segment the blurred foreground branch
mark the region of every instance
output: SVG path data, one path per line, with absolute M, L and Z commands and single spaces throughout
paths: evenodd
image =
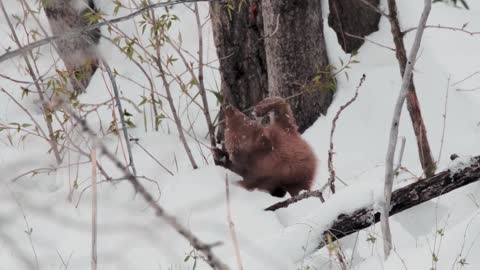
M 117 158 L 103 143 L 99 141 L 96 135 L 84 119 L 79 116 L 66 105 L 64 108 L 71 116 L 76 121 L 80 124 L 84 132 L 97 142 L 97 147 L 110 161 L 114 163 L 116 167 L 122 171 L 126 178 L 133 186 L 136 192 L 140 194 L 151 208 L 154 210 L 156 216 L 163 219 L 165 222 L 171 226 L 191 244 L 193 248 L 194 248 L 205 255 L 205 260 L 213 269 L 224 270 L 230 269 L 211 251 L 213 246 L 205 243 L 199 239 L 187 228 L 178 222 L 174 216 L 168 213 L 159 205 L 157 203 L 153 197 L 139 181 L 136 176 L 131 173 L 128 167 L 124 166 Z

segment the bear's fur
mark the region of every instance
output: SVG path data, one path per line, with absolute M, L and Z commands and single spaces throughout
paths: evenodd
M 310 190 L 315 173 L 316 165 L 316 159 L 311 149 L 296 130 L 295 120 L 287 103 L 278 99 L 276 100 L 265 100 L 259 103 L 254 109 L 257 116 L 265 115 L 273 112 L 273 120 L 270 124 L 262 125 L 249 118 L 232 106 L 228 106 L 225 110 L 226 127 L 225 134 L 225 145 L 229 160 L 225 163 L 226 167 L 245 178 L 239 183 L 248 190 L 259 189 L 269 192 L 272 196 L 283 197 L 287 192 L 292 196 L 298 195 L 301 190 Z
M 279 97 L 268 97 L 259 102 L 254 108 L 252 113 L 257 119 L 261 119 L 265 117 L 270 117 L 269 121 L 268 121 L 270 125 L 274 124 L 279 127 L 289 132 L 296 133 L 298 128 L 296 124 L 294 116 L 292 111 L 289 105 L 283 98 Z

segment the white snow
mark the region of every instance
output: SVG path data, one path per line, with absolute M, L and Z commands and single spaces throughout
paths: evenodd
M 328 178 L 327 160 L 331 122 L 339 107 L 352 97 L 362 74 L 367 74 L 358 99 L 341 114 L 334 137 L 335 148 L 334 163 L 337 176 L 346 184 L 336 181 L 338 192 L 333 196 L 325 193 L 326 203 L 321 204 L 317 198 L 311 198 L 274 212 L 264 212 L 264 208 L 280 200 L 260 191 L 248 192 L 236 186 L 239 176 L 213 165 L 205 137 L 207 130 L 203 116 L 197 106 L 191 105 L 178 84 L 173 84 L 174 99 L 185 127 L 191 135 L 187 139 L 200 169 L 193 170 L 181 144 L 166 100 L 162 111 L 166 116 L 158 133 L 152 130 L 150 105 L 140 106 L 149 121 L 145 130 L 143 113 L 138 111 L 127 100 L 123 103 L 137 127 L 128 132 L 159 161 L 172 172 L 173 177 L 139 147 L 133 144 L 134 161 L 142 182 L 164 208 L 206 243 L 223 242 L 212 250 L 233 269 L 238 269 L 228 224 L 225 178 L 230 186 L 230 206 L 244 269 L 340 269 L 337 259 L 327 248 L 316 250 L 322 234 L 340 213 L 348 214 L 361 207 L 378 207 L 377 203 L 383 195 L 384 162 L 393 107 L 402 81 L 394 51 L 366 42 L 354 59 L 361 61 L 348 69 L 349 81 L 343 73 L 338 76 L 338 89 L 327 116 L 320 119 L 302 135 L 312 146 L 320 164 L 314 186 L 320 189 Z M 55 159 L 46 140 L 14 130 L 2 130 L 0 137 L 0 269 L 86 269 L 90 268 L 91 240 L 91 164 L 73 150 L 65 156 L 64 167 L 55 168 Z M 391 217 L 394 253 L 384 262 L 380 226 L 373 226 L 339 241 L 349 269 L 478 269 L 480 265 L 480 195 L 480 184 L 475 183 Z M 480 153 L 480 90 L 464 91 L 480 87 L 480 36 L 445 29 L 427 28 L 414 72 L 416 86 L 434 158 L 438 158 L 443 130 L 445 97 L 448 89 L 445 136 L 437 170 L 455 170 Z M 197 259 L 196 269 L 209 269 L 189 243 L 153 213 L 125 180 L 111 182 L 102 181 L 98 187 L 98 269 L 192 269 Z M 99 50 L 118 73 L 137 82 L 116 76 L 123 97 L 138 105 L 149 92 L 136 83 L 149 87 L 145 76 L 130 60 L 108 41 L 102 40 Z M 469 0 L 470 10 L 434 3 L 428 24 L 464 28 L 470 31 L 480 31 L 480 1 Z M 414 134 L 408 114 L 404 111 L 399 133 L 407 139 L 402 165 L 409 170 L 402 170 L 395 182 L 397 188 L 413 181 L 422 174 Z M 177 6 L 171 11 L 181 19 L 173 24 L 170 35 L 177 38 L 181 32 L 182 46 L 195 56 L 198 48 L 195 17 L 187 7 Z M 127 162 L 124 140 L 113 134 L 106 135 L 99 131 L 100 125 L 106 130 L 113 118 L 111 107 L 102 107 L 88 116 L 88 122 L 120 160 Z M 96 104 L 111 99 L 113 94 L 106 73 L 97 71 L 86 93 L 79 98 L 82 103 Z M 207 24 L 204 29 L 206 62 L 213 62 L 205 71 L 206 87 L 218 92 L 220 81 L 211 27 Z M 44 121 L 34 92 L 21 100 L 20 86 L 32 88 L 30 84 L 21 84 L 0 77 L 0 85 L 21 102 L 43 128 Z M 33 124 L 29 116 L 8 97 L 0 91 L 0 124 Z M 400 19 L 403 30 L 416 26 L 423 4 L 420 0 L 398 0 Z M 0 63 L 0 74 L 22 81 L 31 81 L 21 57 Z M 330 63 L 339 67 L 338 57 L 346 61 L 349 57 L 340 48 L 333 30 L 324 25 Z M 57 56 L 50 46 L 43 46 L 37 63 L 41 74 L 54 75 L 52 55 Z M 393 48 L 388 20 L 382 17 L 379 31 L 368 36 L 371 40 Z M 0 55 L 9 48 L 16 48 L 4 17 L 0 15 Z M 104 156 L 99 156 L 100 163 L 114 179 L 123 176 Z M 20 1 L 3 1 L 9 13 L 23 17 Z M 118 24 L 125 33 L 136 36 L 139 17 L 136 22 L 126 21 Z M 113 2 L 97 0 L 108 18 L 112 17 Z M 156 89 L 163 95 L 163 85 L 154 70 L 145 65 L 147 72 L 152 72 Z M 180 74 L 186 70 L 179 59 L 170 68 Z M 212 115 L 218 112 L 217 100 L 209 94 Z M 413 42 L 413 31 L 404 36 L 407 50 Z M 26 25 L 41 32 L 30 15 Z M 25 44 L 28 39 L 20 26 L 16 31 Z M 89 151 L 81 136 L 71 138 Z M 328 1 L 323 0 L 323 17 L 328 16 Z M 202 21 L 206 18 L 208 7 L 201 3 Z M 454 153 L 462 157 L 452 163 L 448 157 Z M 48 26 L 44 13 L 39 13 L 39 21 Z M 140 41 L 147 45 L 149 34 L 145 33 Z M 128 10 L 122 8 L 117 16 L 128 14 Z M 181 74 L 184 81 L 190 81 L 189 74 Z M 166 49 L 164 54 L 175 55 L 174 50 Z M 386 10 L 386 1 L 382 1 L 381 8 Z M 194 140 L 193 135 L 200 139 L 201 145 Z M 40 169 L 38 174 L 27 173 Z M 187 55 L 189 61 L 196 61 Z
M 476 160 L 473 156 L 467 156 L 463 157 L 459 157 L 453 160 L 449 166 L 449 170 L 452 175 L 458 172 L 464 168 L 472 165 L 475 164 Z

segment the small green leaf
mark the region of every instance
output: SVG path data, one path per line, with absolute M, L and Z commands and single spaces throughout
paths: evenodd
M 142 101 L 137 105 L 140 106 L 141 106 L 147 103 L 148 99 L 146 97 L 142 96 Z
M 125 123 L 128 128 L 134 128 L 137 126 L 132 122 L 133 121 L 129 118 L 125 120 Z
M 206 90 L 208 91 L 215 95 L 215 96 L 217 100 L 218 103 L 219 101 L 220 105 L 223 101 L 223 96 L 220 92 L 216 92 L 211 90 Z
M 165 117 L 165 115 L 161 114 L 157 116 L 156 115 L 155 121 L 156 125 L 159 125 Z
M 128 117 L 133 116 L 131 113 L 129 113 L 125 108 L 124 111 L 124 115 Z

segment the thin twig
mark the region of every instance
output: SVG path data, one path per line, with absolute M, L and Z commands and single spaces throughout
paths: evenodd
M 459 88 L 455 89 L 456 91 L 461 92 L 471 92 L 480 90 L 480 87 L 476 87 L 468 89 L 463 89 Z
M 159 201 L 161 194 L 161 190 L 159 185 L 158 182 L 145 176 L 137 176 L 136 178 L 138 179 L 145 180 L 152 183 L 156 185 L 157 190 L 159 194 L 157 199 L 155 201 Z M 113 178 L 106 176 L 109 177 L 104 180 L 98 181 L 97 182 L 97 187 L 99 184 L 108 183 L 115 183 L 121 181 L 128 180 L 128 179 L 124 177 L 118 178 Z M 84 193 L 90 188 L 92 187 L 92 185 L 88 185 L 80 191 L 78 197 L 76 205 L 75 203 L 75 208 L 78 208 Z M 99 164 L 98 159 L 97 162 L 97 166 L 100 171 L 102 170 L 102 169 Z
M 204 115 L 206 119 L 208 128 L 208 132 L 207 136 L 209 137 L 210 141 L 210 146 L 206 146 L 209 148 L 213 148 L 216 147 L 214 133 L 215 128 L 212 122 L 210 115 L 209 110 L 205 108 L 205 104 L 208 108 L 208 103 L 203 102 L 203 93 L 205 93 L 205 99 L 206 97 L 206 92 L 204 86 L 201 89 L 198 83 L 199 92 L 193 97 L 187 90 L 183 93 L 190 98 L 190 100 L 200 108 Z M 177 52 L 180 58 L 184 64 L 187 70 L 190 74 L 193 80 L 199 82 L 199 80 L 195 74 L 192 67 L 188 64 L 187 60 L 181 51 L 180 46 L 171 41 L 170 45 L 171 45 L 173 49 Z M 198 94 L 202 96 L 202 103 L 204 103 L 204 107 L 195 100 Z M 178 83 L 181 84 L 180 76 L 175 76 Z M 189 107 L 187 106 L 182 113 L 183 114 L 187 112 Z M 196 142 L 200 143 L 194 134 L 193 136 Z M 191 124 L 189 129 L 193 129 L 193 124 Z M 185 130 L 188 134 L 189 134 L 189 130 Z M 170 68 L 169 70 L 167 66 L 167 69 L 170 73 Z M 211 136 L 213 133 L 213 137 Z M 203 78 L 202 81 L 203 84 Z M 188 118 L 188 113 L 187 116 Z
M 198 63 L 199 67 L 198 72 L 198 83 L 199 89 L 203 104 L 203 111 L 206 120 L 209 133 L 209 136 L 211 147 L 216 147 L 215 133 L 215 129 L 212 123 L 211 117 L 210 115 L 208 102 L 206 90 L 204 82 L 203 69 L 203 39 L 202 28 L 199 11 L 197 3 L 194 4 L 195 10 L 195 14 L 198 32 L 198 56 L 199 54 Z
M 48 137 L 40 125 L 35 119 L 31 113 L 21 104 L 9 93 L 3 88 L 1 88 L 1 92 L 5 93 L 20 109 L 26 113 L 38 129 L 38 131 L 41 135 L 43 137 L 51 144 L 51 142 L 48 138 Z
M 365 37 L 362 37 L 357 35 L 351 34 L 347 32 L 344 32 L 345 35 L 350 37 L 363 40 L 371 43 L 381 47 L 392 51 L 396 51 L 397 50 L 393 48 L 386 45 L 384 45 L 380 43 L 369 39 Z
M 65 261 L 58 250 L 58 248 L 56 251 L 58 256 L 59 256 L 61 262 L 64 267 L 64 270 L 67 270 L 72 256 L 73 254 L 73 252 L 71 253 L 70 254 L 67 260 L 68 261 Z
M 166 171 L 172 176 L 174 175 L 172 171 L 171 171 L 167 168 L 156 158 L 144 147 L 139 143 L 139 139 L 130 139 L 133 140 L 136 145 L 138 146 L 148 155 L 161 167 Z
M 43 173 L 42 171 L 49 174 L 50 172 L 54 172 L 58 170 L 59 169 L 67 168 L 71 166 L 72 164 L 68 165 L 55 167 L 47 167 L 30 170 L 15 177 L 8 181 L 12 183 L 13 183 L 20 179 L 21 178 L 29 174 L 33 174 L 31 175 L 33 176 L 37 174 Z M 78 165 L 90 163 L 90 161 L 83 161 L 85 162 L 80 162 L 75 165 Z
M 106 59 L 102 59 L 103 66 L 104 66 L 106 70 L 112 85 L 113 90 L 115 95 L 115 99 L 117 104 L 118 111 L 121 123 L 121 127 L 123 134 L 128 153 L 129 157 L 129 165 L 131 168 L 134 175 L 138 175 L 137 174 L 136 168 L 134 164 L 132 151 L 130 141 L 128 135 L 127 127 L 125 122 L 124 113 L 121 102 L 120 97 L 119 91 L 116 83 L 115 78 L 108 64 L 105 60 Z
M 394 170 L 394 174 L 397 174 L 399 169 L 400 169 L 402 165 L 402 161 L 404 153 L 406 143 L 406 139 L 403 135 L 401 138 L 401 145 L 399 154 L 396 168 Z
M 161 61 L 160 48 L 160 41 L 156 41 L 156 57 L 153 58 L 156 64 L 160 74 L 159 74 L 161 78 L 164 85 L 167 96 L 167 100 L 173 115 L 178 133 L 187 155 L 193 168 L 196 169 L 198 168 L 190 148 L 187 142 L 183 131 L 181 119 L 178 115 L 172 96 L 170 89 L 170 86 L 166 78 L 166 76 L 163 70 L 163 65 Z
M 91 270 L 97 270 L 97 170 L 96 163 L 97 165 L 96 151 L 94 146 L 91 152 L 92 176 L 91 180 L 92 184 L 92 227 L 91 260 Z
M 451 76 L 449 75 L 447 82 L 446 92 L 445 97 L 444 107 L 444 111 L 442 115 L 443 119 L 442 135 L 441 137 L 439 153 L 438 155 L 437 162 L 440 162 L 441 157 L 444 144 L 445 135 L 446 127 L 447 113 L 448 101 L 450 85 Z
M 320 199 L 322 203 L 325 202 L 322 192 L 329 186 L 328 183 L 318 190 L 306 192 L 300 194 L 283 201 L 274 204 L 264 209 L 264 211 L 274 211 L 281 208 L 285 208 L 289 206 L 289 205 L 308 198 L 312 197 L 316 197 Z
M 358 0 L 364 4 L 368 7 L 380 14 L 388 18 L 390 16 L 385 12 L 383 11 L 379 8 L 375 6 L 371 3 L 366 0 Z
M 474 72 L 462 79 L 452 84 L 451 87 L 453 87 L 473 77 L 479 74 L 480 74 L 480 71 L 476 71 Z
M 158 112 L 156 99 L 155 98 L 156 86 L 153 80 L 151 79 L 153 78 L 152 65 L 147 65 L 150 76 L 149 77 L 145 71 L 144 73 L 149 81 L 151 86 L 150 93 L 151 103 L 151 107 L 153 114 L 153 124 L 155 131 L 159 131 L 160 120 L 160 116 Z M 129 59 L 135 62 L 138 67 L 143 71 L 143 67 L 135 60 L 131 56 Z M 139 30 L 138 32 L 138 27 L 134 27 L 137 36 L 141 36 Z M 147 12 L 151 12 L 152 16 L 152 18 L 155 18 L 155 13 L 153 9 L 152 9 Z M 142 39 L 137 40 L 141 47 L 144 47 Z M 144 49 L 144 56 L 146 59 L 147 54 Z M 133 21 L 133 25 L 137 25 L 134 19 Z M 134 0 L 134 4 L 138 9 L 138 5 L 137 5 Z M 148 4 L 151 5 L 151 1 L 149 0 L 148 0 Z M 113 43 L 117 46 L 118 46 L 115 42 Z M 130 5 L 130 0 L 129 3 Z
M 390 132 L 388 148 L 386 157 L 385 172 L 384 203 L 381 216 L 381 224 L 384 241 L 384 254 L 387 259 L 392 249 L 392 240 L 389 222 L 389 216 L 393 184 L 393 179 L 394 175 L 393 166 L 396 144 L 397 144 L 400 120 L 400 118 L 404 102 L 406 98 L 411 77 L 415 61 L 421 42 L 427 19 L 431 9 L 431 0 L 424 0 L 424 8 L 420 19 L 417 33 L 406 64 L 401 87 L 394 111 Z
M 18 200 L 18 199 L 13 191 L 10 189 L 11 194 L 19 208 L 23 217 L 25 224 L 26 228 L 25 233 L 27 234 L 30 244 L 34 256 L 36 268 L 36 270 L 39 270 L 39 262 L 38 257 L 33 241 L 32 237 L 33 229 L 29 224 L 26 214 L 22 206 Z
M 468 24 L 469 23 L 465 23 L 461 28 L 457 27 L 455 27 L 443 26 L 439 24 L 437 25 L 426 25 L 425 28 L 429 28 L 440 29 L 455 31 L 463 32 L 464 33 L 472 36 L 480 34 L 480 31 L 470 31 L 465 29 Z M 410 32 L 418 29 L 418 27 L 413 27 L 407 29 L 402 32 L 404 34 L 406 34 Z
M 336 178 L 335 176 L 335 172 L 333 164 L 333 157 L 334 151 L 333 136 L 336 128 L 336 124 L 338 120 L 341 113 L 357 99 L 360 87 L 361 87 L 367 75 L 363 74 L 358 85 L 357 85 L 355 93 L 353 97 L 343 105 L 340 107 L 332 121 L 332 126 L 330 134 L 330 144 L 328 154 L 328 169 L 330 176 L 328 181 L 330 189 L 334 194 L 335 192 L 335 187 L 334 183 Z
M 16 79 L 13 78 L 2 74 L 0 74 L 0 77 L 11 81 L 16 83 L 23 84 L 33 84 L 33 82 L 29 81 L 24 81 Z

